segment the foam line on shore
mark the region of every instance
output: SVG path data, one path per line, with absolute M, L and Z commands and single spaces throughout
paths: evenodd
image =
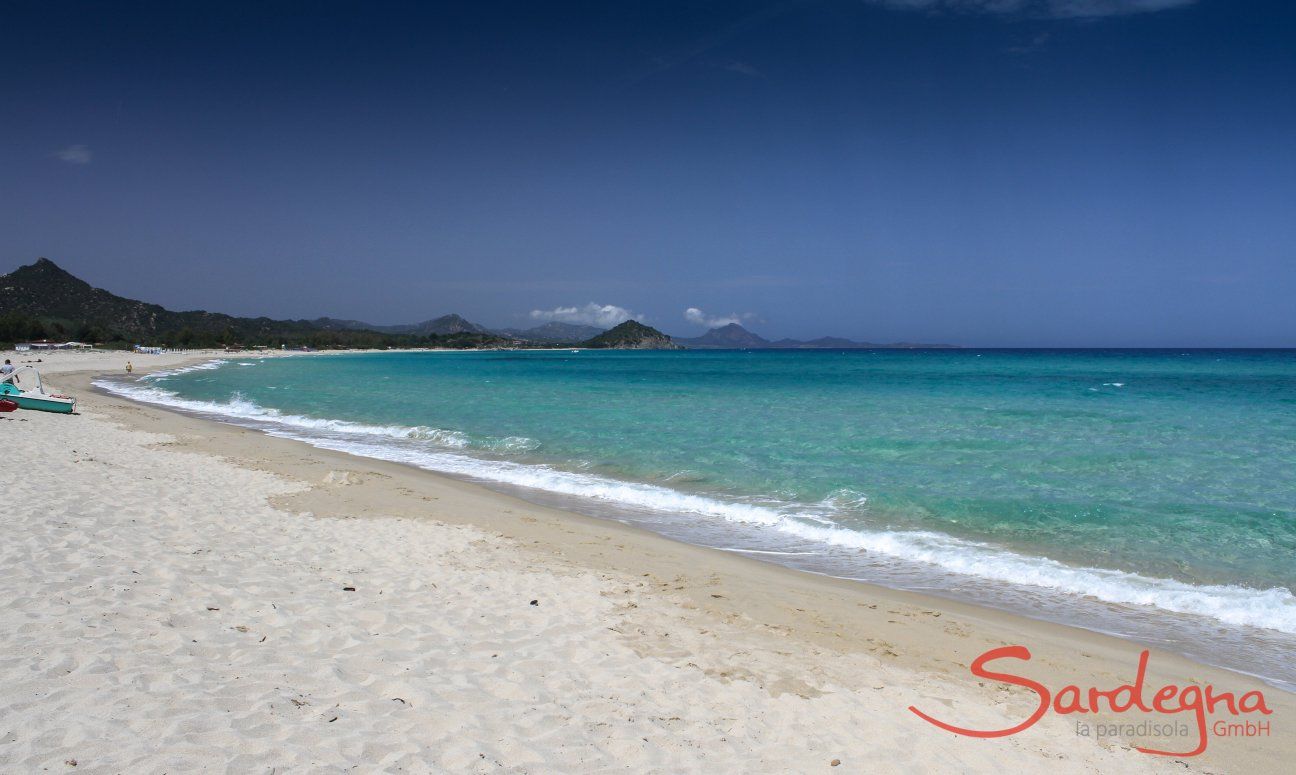
M 774 507 L 685 492 L 658 485 L 618 480 L 541 465 L 477 458 L 463 452 L 477 447 L 484 451 L 517 451 L 534 448 L 535 442 L 519 437 L 474 443 L 464 433 L 421 426 L 384 426 L 285 414 L 247 400 L 236 393 L 226 402 L 191 400 L 149 383 L 99 380 L 93 384 L 126 398 L 217 417 L 331 450 L 411 465 L 424 469 L 490 483 L 527 488 L 652 512 L 692 515 L 771 530 L 803 543 L 807 541 L 829 548 L 852 550 L 934 567 L 948 573 L 1098 599 L 1110 603 L 1152 607 L 1171 612 L 1207 617 L 1229 625 L 1259 627 L 1296 635 L 1296 600 L 1288 588 L 1253 589 L 1230 585 L 1198 585 L 1110 569 L 1071 566 L 1043 557 L 1033 557 L 985 544 L 930 531 L 864 530 L 844 528 L 832 521 L 833 501 L 803 506 L 788 504 Z M 193 368 L 219 368 L 206 363 Z

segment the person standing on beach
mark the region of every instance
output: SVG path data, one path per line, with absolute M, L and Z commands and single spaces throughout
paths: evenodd
M 5 359 L 4 364 L 0 368 L 0 376 L 8 375 L 14 372 L 15 368 L 11 363 L 10 359 Z
M 133 372 L 133 368 L 132 364 L 129 360 L 126 365 L 126 370 L 128 374 L 132 373 Z

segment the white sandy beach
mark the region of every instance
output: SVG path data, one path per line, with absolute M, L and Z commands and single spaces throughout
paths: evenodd
M 0 415 L 5 466 L 0 578 L 0 772 L 383 771 L 568 772 L 594 771 L 1005 772 L 1281 771 L 1295 752 L 1290 696 L 1268 688 L 1275 733 L 1266 739 L 1213 740 L 1206 756 L 1184 760 L 1140 754 L 1123 741 L 1077 737 L 1073 720 L 1051 714 L 1022 734 L 992 741 L 954 736 L 916 718 L 910 704 L 980 729 L 1003 728 L 1030 715 L 1034 694 L 972 679 L 966 664 L 989 646 L 1026 642 L 1038 656 L 1023 672 L 1046 682 L 1112 687 L 1132 677 L 1139 647 L 1127 642 L 927 597 L 813 577 L 540 506 L 419 471 L 342 455 L 97 394 L 87 386 L 95 372 L 172 366 L 194 355 L 5 354 L 19 362 L 39 357 L 52 385 L 78 396 L 79 416 L 23 411 Z M 1260 685 L 1246 678 L 1155 652 L 1157 681 L 1197 679 L 1239 691 Z

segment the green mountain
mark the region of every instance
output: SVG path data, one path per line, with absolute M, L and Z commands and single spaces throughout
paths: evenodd
M 124 333 L 141 335 L 178 322 L 176 315 L 159 306 L 122 298 L 92 286 L 60 268 L 47 258 L 40 258 L 33 264 L 20 267 L 12 273 L 0 277 L 0 315 L 45 319 L 52 324 L 62 322 L 73 324 L 110 325 Z
M 628 320 L 582 343 L 582 346 L 591 348 L 626 349 L 682 349 L 679 345 L 675 344 L 669 336 L 653 328 L 633 320 Z
M 0 277 L 0 342 L 7 343 L 32 339 L 73 340 L 121 346 L 137 343 L 176 347 L 207 347 L 216 345 L 346 347 L 498 347 L 511 345 L 513 341 L 479 330 L 395 333 L 345 327 L 350 321 L 275 320 L 266 317 L 246 318 L 203 311 L 174 312 L 158 305 L 121 297 L 94 287 L 62 269 L 45 257 Z
M 450 314 L 412 325 L 407 328 L 402 326 L 389 327 L 384 329 L 396 333 L 411 333 L 425 335 L 447 335 L 468 333 L 473 334 L 487 334 L 492 333 L 484 327 L 469 321 L 457 314 Z

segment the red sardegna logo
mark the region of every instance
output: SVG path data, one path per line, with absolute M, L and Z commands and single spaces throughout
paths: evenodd
M 1038 695 L 1038 706 L 1030 716 L 1020 723 L 1004 729 L 986 730 L 967 729 L 935 718 L 912 706 L 908 709 L 929 723 L 955 734 L 978 738 L 994 738 L 1014 735 L 1032 727 L 1051 709 L 1058 715 L 1097 713 L 1106 710 L 1118 714 L 1134 711 L 1176 717 L 1180 714 L 1191 714 L 1196 740 L 1195 747 L 1187 751 L 1171 751 L 1135 746 L 1142 753 L 1166 756 L 1190 757 L 1202 754 L 1207 748 L 1209 737 L 1208 717 L 1222 711 L 1235 716 L 1257 713 L 1266 716 L 1271 714 L 1262 691 L 1249 691 L 1237 697 L 1231 692 L 1217 692 L 1211 684 L 1206 686 L 1168 684 L 1156 690 L 1149 701 L 1145 684 L 1150 652 L 1141 651 L 1135 681 L 1105 691 L 1092 686 L 1085 691 L 1075 685 L 1067 685 L 1054 694 L 1041 683 L 1015 674 L 987 669 L 987 663 L 1003 659 L 1031 660 L 1031 653 L 1025 646 L 1012 645 L 990 649 L 971 662 L 970 671 L 976 677 L 1027 688 Z M 1216 734 L 1229 734 L 1218 729 L 1227 722 L 1217 721 L 1214 725 Z M 1256 724 L 1267 736 L 1269 721 Z

